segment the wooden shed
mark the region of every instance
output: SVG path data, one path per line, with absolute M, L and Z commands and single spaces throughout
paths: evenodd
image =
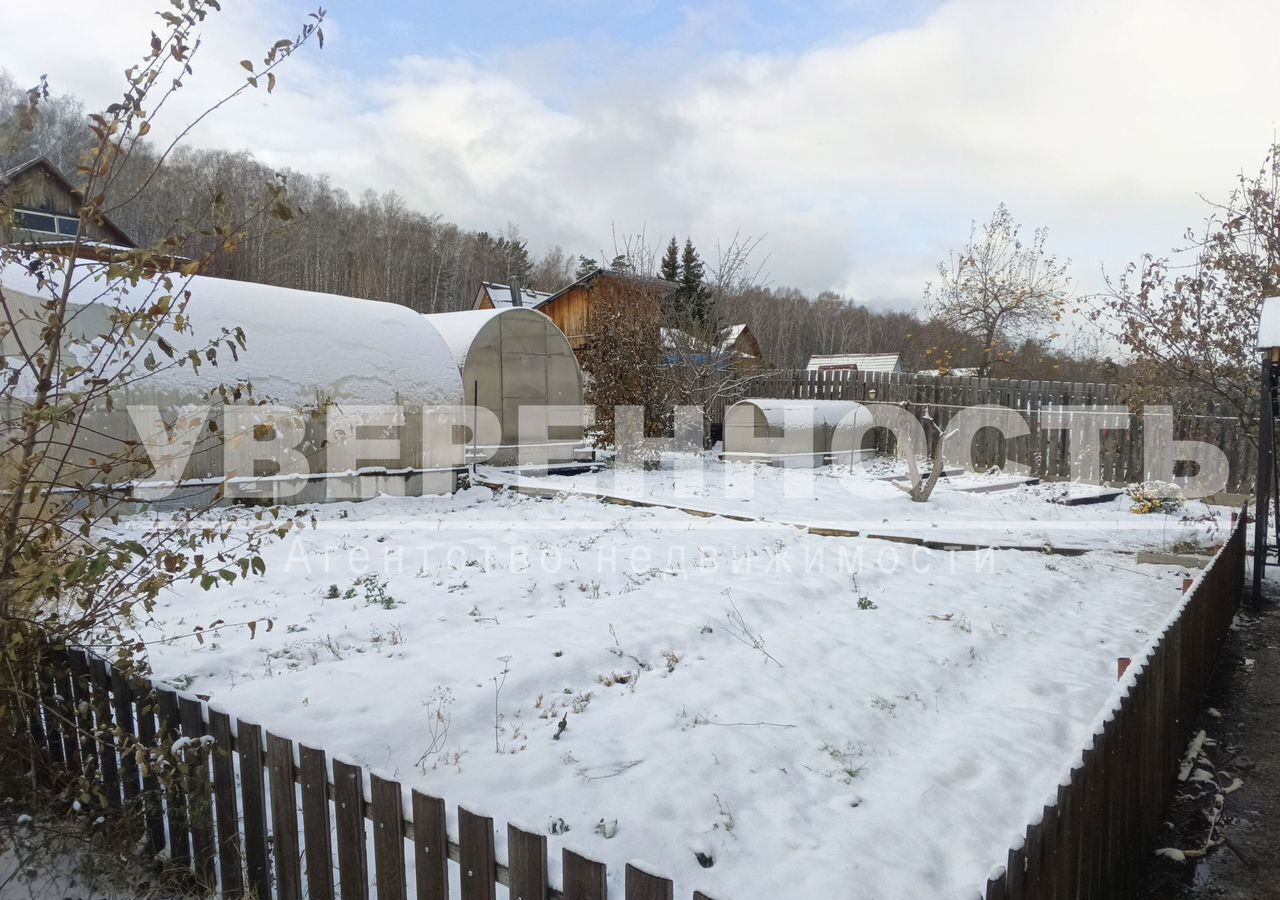
M 137 248 L 135 241 L 104 214 L 99 214 L 84 222 L 80 221 L 84 200 L 82 195 L 46 157 L 39 157 L 0 174 L 0 242 L 8 244 L 36 244 L 42 249 L 56 250 L 61 247 L 70 248 L 80 235 L 80 257 L 105 258 L 114 252 Z
M 571 346 L 578 355 L 592 338 L 592 306 L 601 302 L 616 299 L 625 300 L 629 308 L 636 316 L 652 321 L 654 328 L 658 327 L 663 300 L 679 286 L 666 280 L 601 269 L 597 269 L 543 300 L 536 308 L 548 316 L 567 337 Z

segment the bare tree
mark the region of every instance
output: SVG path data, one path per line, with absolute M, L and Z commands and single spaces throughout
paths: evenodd
M 285 185 L 275 178 L 260 186 L 257 202 L 244 214 L 235 214 L 214 194 L 188 204 L 153 241 L 137 249 L 107 249 L 108 259 L 91 258 L 89 233 L 109 216 L 125 213 L 163 182 L 166 167 L 180 159 L 178 144 L 196 122 L 247 91 L 274 89 L 281 65 L 304 44 L 323 41 L 320 10 L 292 37 L 276 41 L 260 58 L 242 62 L 248 74 L 227 88 L 221 99 L 158 148 L 145 138 L 169 97 L 182 88 L 200 47 L 201 24 L 219 5 L 213 0 L 176 0 L 162 13 L 142 58 L 126 71 L 121 98 L 87 120 L 74 144 L 84 148 L 73 166 L 79 201 L 77 233 L 69 243 L 51 245 L 23 239 L 0 247 L 0 268 L 24 272 L 24 291 L 0 290 L 0 431 L 5 441 L 0 468 L 0 727 L 7 750 L 24 747 L 37 698 L 31 679 L 49 664 L 43 646 L 97 640 L 112 648 L 116 664 L 127 670 L 145 665 L 141 647 L 128 631 L 169 585 L 186 581 L 209 587 L 262 572 L 261 542 L 286 533 L 297 519 L 277 511 L 188 509 L 155 518 L 140 538 L 122 537 L 113 524 L 133 503 L 126 484 L 155 470 L 143 445 L 164 438 L 140 428 L 137 438 L 100 428 L 102 419 L 129 389 L 174 369 L 210 367 L 245 350 L 246 336 L 240 328 L 212 341 L 165 339 L 191 332 L 187 317 L 190 276 L 223 249 L 231 249 L 293 217 Z M 43 81 L 23 96 L 15 126 L 37 130 L 50 93 Z M 252 397 L 248 386 L 219 384 L 210 376 L 210 396 Z M 173 256 L 198 238 L 208 250 L 185 263 Z M 0 199 L 0 217 L 12 217 L 16 200 L 8 190 Z M 210 428 L 201 432 L 198 449 L 222 442 Z M 61 724 L 73 733 L 79 722 L 71 716 Z M 219 543 L 217 552 L 204 553 L 202 542 Z M 87 309 L 103 313 L 89 325 Z M 189 352 L 174 352 L 181 343 L 193 344 Z
M 995 366 L 1008 359 L 1014 347 L 1060 320 L 1069 291 L 1068 262 L 1059 263 L 1046 249 L 1047 229 L 1037 229 L 1026 244 L 1020 237 L 1020 228 L 1004 204 L 999 204 L 988 222 L 980 226 L 974 221 L 967 245 L 938 266 L 938 280 L 926 286 L 925 299 L 929 311 L 938 321 L 978 342 L 976 367 L 980 376 L 990 375 Z
M 1184 390 L 1212 399 L 1241 420 L 1250 434 L 1256 435 L 1258 408 L 1257 354 L 1254 347 L 1262 298 L 1280 294 L 1280 169 L 1276 163 L 1280 145 L 1271 146 L 1256 174 L 1242 174 L 1224 202 L 1210 202 L 1212 211 L 1199 231 L 1186 231 L 1187 245 L 1172 257 L 1144 256 L 1108 284 L 1108 291 L 1090 304 L 1090 315 L 1137 357 L 1130 371 L 1146 395 L 1143 399 L 1171 402 Z

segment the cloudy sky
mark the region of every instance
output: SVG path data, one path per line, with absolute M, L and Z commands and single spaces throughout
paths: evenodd
M 252 94 L 208 120 L 191 138 L 198 144 L 250 150 L 272 164 L 328 174 L 348 189 L 396 190 L 413 205 L 471 227 L 495 230 L 516 221 L 536 251 L 557 242 L 573 253 L 612 249 L 611 231 L 646 231 L 656 242 L 687 233 L 707 252 L 736 231 L 764 236 L 773 283 L 815 291 L 833 287 L 865 302 L 914 302 L 938 259 L 967 236 L 968 223 L 1004 200 L 1024 225 L 1049 227 L 1051 249 L 1072 259 L 1081 292 L 1099 288 L 1101 269 L 1114 270 L 1144 251 L 1167 252 L 1206 210 L 1198 194 L 1220 198 L 1240 171 L 1257 169 L 1280 120 L 1279 4 L 1271 0 L 1115 0 L 1100 2 L 1020 0 L 710 0 L 547 0 L 543 2 L 330 0 L 325 49 L 292 61 L 274 95 Z M 28 6 L 0 12 L 0 64 L 25 83 L 47 72 L 55 90 L 77 93 L 93 104 L 110 103 L 118 74 L 145 44 L 160 0 L 62 0 L 55 30 Z M 237 61 L 289 33 L 310 7 L 287 0 L 221 0 L 225 12 L 213 17 L 182 107 L 169 111 L 168 128 L 237 78 Z

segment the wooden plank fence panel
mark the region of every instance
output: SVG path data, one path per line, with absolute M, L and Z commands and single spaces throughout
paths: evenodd
M 267 732 L 267 765 L 268 769 L 272 843 L 275 866 L 277 897 L 281 900 L 302 900 L 303 893 L 301 873 L 294 758 L 292 741 Z
M 462 900 L 495 900 L 496 896 L 494 875 L 495 861 L 493 820 L 473 813 L 460 806 L 458 810 Z
M 244 882 L 241 866 L 242 858 L 239 834 L 238 807 L 236 797 L 236 776 L 233 758 L 233 746 L 230 719 L 227 713 L 209 709 L 209 733 L 213 740 L 211 751 L 217 853 L 222 896 L 229 898 L 240 898 L 244 892 Z
M 309 900 L 334 900 L 328 789 L 329 782 L 325 751 L 299 744 L 299 777 L 301 784 L 306 881 Z
M 335 759 L 333 763 L 336 846 L 339 871 L 340 900 L 365 900 L 368 896 L 368 870 L 365 828 L 363 774 L 360 767 Z
M 414 851 L 417 900 L 448 900 L 448 838 L 446 828 L 446 806 L 443 799 L 424 795 L 414 790 L 411 796 L 411 801 L 414 825 Z
M 371 781 L 372 820 L 376 878 L 378 900 L 406 900 L 407 894 L 405 866 L 403 819 L 401 786 L 397 782 L 385 780 L 373 774 Z
M 237 719 L 237 746 L 240 759 L 241 798 L 243 807 L 244 835 L 244 849 L 247 887 L 261 898 L 271 898 L 271 878 L 267 838 L 262 729 L 257 725 Z
M 607 870 L 604 864 L 583 857 L 565 848 L 562 853 L 563 882 L 564 886 L 564 900 L 607 900 Z
M 526 832 L 512 825 L 508 825 L 508 848 L 509 894 L 510 900 L 546 900 L 548 893 L 547 841 L 545 836 Z

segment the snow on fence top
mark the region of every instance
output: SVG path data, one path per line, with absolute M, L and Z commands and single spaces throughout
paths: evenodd
M 144 380 L 147 387 L 201 398 L 219 384 L 248 381 L 258 396 L 298 408 L 315 404 L 319 394 L 341 403 L 450 405 L 462 403 L 461 378 L 449 347 L 423 316 L 396 304 L 203 276 L 169 276 L 172 288 L 165 287 L 163 275 L 145 279 L 118 292 L 106 292 L 102 266 L 84 267 L 70 291 L 70 304 L 83 309 L 77 328 L 89 338 L 105 330 L 105 314 L 112 308 L 135 309 L 151 305 L 166 294 L 179 298 L 184 290 L 191 292 L 187 313 L 191 331 L 179 334 L 168 324 L 160 334 L 180 357 L 193 350 L 203 351 L 211 340 L 222 340 L 215 366 L 172 366 Z M 48 300 L 51 289 L 40 290 L 34 277 L 19 265 L 0 266 L 0 283 L 11 306 L 25 298 Z M 243 329 L 246 347 L 233 355 L 227 344 L 237 328 Z M 163 364 L 167 359 L 157 348 L 154 355 Z

